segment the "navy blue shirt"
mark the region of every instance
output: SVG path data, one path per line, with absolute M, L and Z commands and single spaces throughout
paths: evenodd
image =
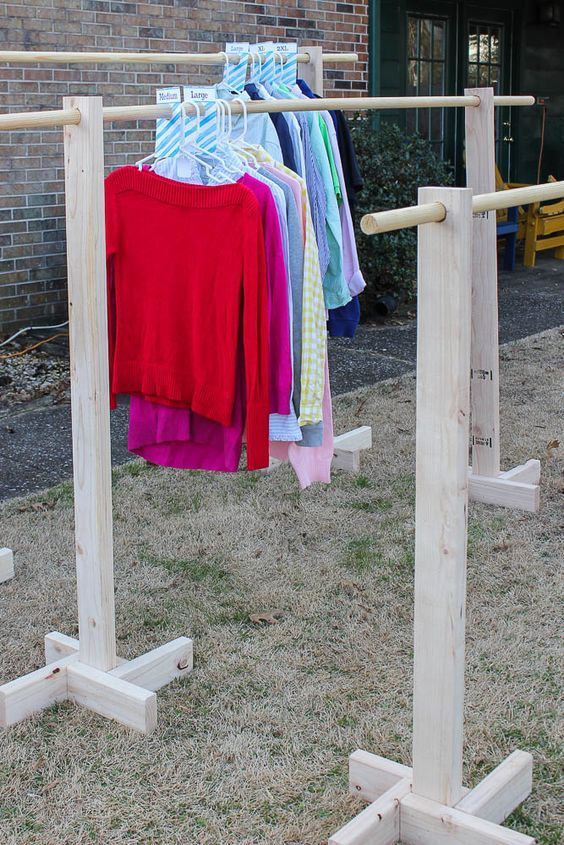
M 268 113 L 276 131 L 282 152 L 284 164 L 293 171 L 297 173 L 297 166 L 289 128 L 285 116 L 281 113 Z M 249 83 L 245 85 L 245 90 L 248 94 L 251 100 L 263 100 L 258 91 L 255 83 Z

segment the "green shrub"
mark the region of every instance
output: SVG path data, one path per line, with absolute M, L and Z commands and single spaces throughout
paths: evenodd
M 453 172 L 451 166 L 438 158 L 428 141 L 416 136 L 408 138 L 397 125 L 383 122 L 378 130 L 373 129 L 369 118 L 351 122 L 351 130 L 364 182 L 364 189 L 359 193 L 356 214 L 357 241 L 360 265 L 368 286 L 361 297 L 363 315 L 369 318 L 375 315 L 375 303 L 381 294 L 392 291 L 402 303 L 416 294 L 416 229 L 412 228 L 379 235 L 367 236 L 360 231 L 359 222 L 363 214 L 390 208 L 409 206 L 417 203 L 417 189 L 422 186 L 453 185 Z

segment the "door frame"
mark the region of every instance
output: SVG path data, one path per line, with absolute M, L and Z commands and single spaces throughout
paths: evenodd
M 468 65 L 467 58 L 469 24 L 500 25 L 503 29 L 501 76 L 500 94 L 509 95 L 514 92 L 516 80 L 515 72 L 517 63 L 515 53 L 516 26 L 515 15 L 513 9 L 484 6 L 478 3 L 463 3 L 459 29 L 459 62 L 458 73 L 461 94 L 468 83 Z M 503 176 L 507 181 L 511 181 L 512 160 L 511 149 L 512 142 L 503 142 L 503 137 L 515 137 L 516 127 L 512 124 L 513 112 L 519 111 L 508 107 L 501 107 L 496 110 L 496 140 L 500 142 L 496 147 L 496 162 Z M 457 158 L 457 181 L 463 178 L 462 149 Z M 464 117 L 462 113 L 458 117 L 460 139 L 464 137 Z
M 448 94 L 462 94 L 467 83 L 468 26 L 470 22 L 489 24 L 501 24 L 504 29 L 504 40 L 502 60 L 502 93 L 509 94 L 518 89 L 519 59 L 518 61 L 520 14 L 513 0 L 494 0 L 492 7 L 483 5 L 484 0 L 470 3 L 450 0 L 404 0 L 401 23 L 404 48 L 404 74 L 403 89 L 405 93 L 405 76 L 407 69 L 407 16 L 411 14 L 428 17 L 437 17 L 447 20 L 447 36 L 446 89 Z M 445 119 L 445 154 L 454 166 L 457 184 L 465 184 L 463 145 L 464 141 L 464 114 L 462 109 L 447 109 Z M 504 130 L 503 123 L 509 121 L 510 137 L 517 137 L 518 110 L 505 107 L 499 110 L 498 124 L 500 132 Z M 502 142 L 500 163 L 503 177 L 512 179 L 516 156 L 511 154 L 510 145 Z

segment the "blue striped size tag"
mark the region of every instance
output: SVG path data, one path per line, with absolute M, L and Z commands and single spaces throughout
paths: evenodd
M 249 52 L 249 42 L 232 42 L 226 44 L 226 48 L 225 52 L 229 54 L 236 54 L 238 58 L 237 64 L 231 61 L 227 63 L 224 68 L 223 80 L 230 89 L 239 92 L 243 91 L 247 75 Z
M 279 78 L 282 83 L 291 86 L 295 84 L 297 77 L 297 43 L 287 42 L 275 44 L 275 49 L 284 59 L 283 69 Z
M 209 152 L 214 152 L 217 146 L 218 132 L 218 118 L 217 97 L 215 88 L 203 86 L 184 86 L 184 101 L 196 103 L 200 111 L 200 115 L 196 114 L 186 114 L 184 129 L 184 138 L 187 143 L 196 145 Z
M 260 82 L 264 84 L 272 84 L 275 78 L 274 55 L 274 46 L 273 42 L 264 42 L 266 43 L 256 44 L 255 49 L 261 59 Z
M 159 104 L 170 103 L 172 114 L 170 119 L 158 119 L 156 123 L 155 150 L 156 157 L 168 157 L 177 154 L 179 151 L 182 138 L 182 104 L 180 100 L 180 89 L 162 89 L 167 91 L 177 90 L 178 100 L 176 101 L 159 98 L 160 92 L 157 92 L 157 101 Z

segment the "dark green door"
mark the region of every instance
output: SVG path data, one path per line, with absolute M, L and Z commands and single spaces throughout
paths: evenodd
M 481 6 L 464 4 L 460 23 L 461 89 L 468 87 L 493 87 L 494 93 L 508 95 L 513 93 L 511 57 L 515 55 L 513 13 Z M 496 109 L 496 158 L 499 169 L 506 180 L 510 180 L 513 137 L 513 131 L 511 109 L 505 107 Z
M 462 94 L 465 87 L 493 87 L 496 94 L 513 94 L 513 75 L 512 58 L 515 54 L 514 12 L 495 8 L 495 4 L 508 5 L 506 0 L 493 0 L 492 7 L 465 3 L 455 3 L 450 0 L 407 0 L 405 11 L 406 76 L 405 94 Z M 404 117 L 407 132 L 418 132 L 431 141 L 437 153 L 454 164 L 458 184 L 465 184 L 464 159 L 464 114 L 462 109 L 409 110 Z M 512 139 L 515 133 L 509 108 L 496 110 L 496 158 L 503 176 L 508 179 L 511 174 Z
M 405 94 L 410 95 L 447 95 L 456 91 L 458 71 L 456 61 L 457 49 L 457 12 L 452 3 L 434 0 L 430 3 L 408 3 L 406 25 L 406 83 Z M 410 110 L 406 112 L 405 123 L 408 134 L 416 132 L 429 140 L 438 155 L 451 161 L 456 159 L 456 143 L 457 121 L 452 109 L 434 109 Z

